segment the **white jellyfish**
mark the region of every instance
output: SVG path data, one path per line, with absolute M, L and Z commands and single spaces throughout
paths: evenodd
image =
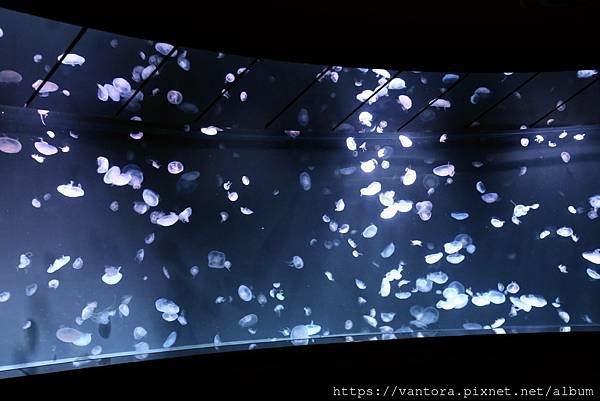
M 105 266 L 105 272 L 103 276 L 102 277 L 102 281 L 107 284 L 110 285 L 114 285 L 121 281 L 123 275 L 124 274 L 120 273 L 121 267 L 107 266 Z

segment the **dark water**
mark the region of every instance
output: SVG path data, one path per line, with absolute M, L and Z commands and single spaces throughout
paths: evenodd
M 43 127 L 36 112 L 15 114 L 6 108 L 0 132 L 19 140 L 24 148 L 19 154 L 0 154 L 2 189 L 0 193 L 0 292 L 10 291 L 10 300 L 0 304 L 0 367 L 89 355 L 93 346 L 101 345 L 102 355 L 135 351 L 134 344 L 145 341 L 151 349 L 160 349 L 170 332 L 177 332 L 175 346 L 212 345 L 217 333 L 225 344 L 218 349 L 227 351 L 229 342 L 242 342 L 243 347 L 271 339 L 285 340 L 275 344 L 291 347 L 287 330 L 313 322 L 322 327 L 317 336 L 351 336 L 356 340 L 381 337 L 380 326 L 417 335 L 465 334 L 464 323 L 490 324 L 503 317 L 505 332 L 576 330 L 594 326 L 600 314 L 600 283 L 587 275 L 586 268 L 600 269 L 580 255 L 600 247 L 597 219 L 589 219 L 589 197 L 600 194 L 599 129 L 567 126 L 568 137 L 559 140 L 561 129 L 470 136 L 450 135 L 446 143 L 440 143 L 437 136 L 407 133 L 415 144 L 403 149 L 396 134 L 355 134 L 357 143 L 367 142 L 366 150 L 355 154 L 346 148 L 346 135 L 291 139 L 283 134 L 225 131 L 212 138 L 199 133 L 147 132 L 141 141 L 131 139 L 127 128 L 116 124 L 97 126 L 85 121 L 66 121 L 51 113 Z M 443 297 L 439 292 L 456 280 L 475 293 L 498 289 L 498 284 L 519 283 L 520 291 L 500 304 L 477 307 L 470 301 L 462 310 L 439 310 L 439 320 L 424 327 L 412 323 L 411 306 L 434 307 Z M 432 218 L 425 222 L 412 210 L 388 220 L 379 218 L 383 207 L 377 196 L 360 196 L 359 190 L 373 181 L 380 181 L 384 191 L 395 190 L 395 200 L 432 201 Z M 142 189 L 107 185 L 96 171 L 98 156 L 108 157 L 111 166 L 137 165 L 144 175 Z M 465 260 L 453 266 L 444 258 L 432 265 L 425 264 L 424 255 L 438 253 L 460 233 L 469 234 L 477 248 L 473 254 L 461 250 Z M 116 312 L 104 326 L 89 319 L 78 325 L 75 320 L 89 302 L 98 302 L 95 312 L 116 310 L 124 296 L 131 296 L 127 318 Z M 414 292 L 407 300 L 394 297 L 395 292 L 414 290 L 416 280 L 439 270 L 450 277 L 445 284 L 434 284 L 430 293 Z M 150 223 L 150 211 L 180 212 L 189 206 L 193 211 L 189 222 L 165 227 Z M 451 162 L 456 169 L 450 185 L 443 176 L 433 194 L 428 195 L 422 180 L 437 166 Z M 188 325 L 163 320 L 154 303 L 159 297 L 174 301 L 184 312 Z M 511 297 L 530 294 L 545 298 L 547 305 L 510 316 Z M 31 158 L 38 136 L 57 146 L 69 145 L 70 151 L 50 156 L 41 164 Z M 93 336 L 90 345 L 80 347 L 60 341 L 55 334 L 60 327 L 71 327 Z M 167 164 L 175 159 L 183 163 L 186 172 L 200 171 L 197 186 L 181 187 L 179 175 L 169 174 Z M 395 280 L 389 297 L 378 295 L 383 276 L 402 264 L 402 279 L 411 281 L 399 290 Z M 133 201 L 142 201 L 143 188 L 150 188 L 160 195 L 160 204 L 143 215 L 133 212 Z M 213 250 L 221 251 L 232 264 L 230 270 L 208 268 L 207 254 Z M 80 183 L 86 195 L 71 199 L 57 192 L 57 185 Z M 101 282 L 106 266 L 121 266 L 122 280 L 114 286 Z M 511 222 L 514 203 L 523 205 L 540 204 L 516 225 Z M 482 180 L 488 191 L 500 194 L 498 202 L 486 205 L 474 186 Z M 389 169 L 382 169 L 377 150 L 385 145 L 393 148 Z M 71 262 L 52 275 L 45 271 L 61 255 L 71 256 Z M 248 313 L 259 317 L 253 334 L 237 322 Z M 322 216 L 351 227 L 349 233 L 332 232 Z M 408 166 L 416 171 L 417 181 L 408 187 L 400 179 Z M 240 284 L 251 288 L 254 298 L 246 303 L 237 295 Z M 379 164 L 371 174 L 361 171 L 360 162 L 375 158 Z M 578 241 L 556 235 L 557 227 L 572 227 Z M 299 183 L 299 173 L 308 172 L 313 184 L 306 192 Z M 229 201 L 223 183 L 229 181 L 240 198 L 235 202 Z M 370 223 L 379 227 L 376 236 L 367 240 L 361 234 Z M 18 270 L 19 255 L 31 252 L 31 265 Z M 302 257 L 305 267 L 296 270 L 287 264 L 295 255 Z M 136 326 L 143 326 L 149 334 L 137 342 L 132 335 Z M 380 252 L 392 241 L 396 250 L 390 258 L 381 258 Z M 371 327 L 362 317 L 374 309 L 378 327 Z M 285 298 L 280 301 L 269 294 L 278 282 Z M 469 219 L 458 221 L 450 217 L 450 212 L 469 212 Z M 35 282 L 40 287 L 32 297 L 25 296 L 25 287 Z M 83 258 L 83 268 L 77 271 L 70 266 L 77 256 Z M 353 175 L 339 175 L 339 168 L 358 167 Z M 396 313 L 391 323 L 382 322 L 380 313 Z M 354 258 L 348 239 L 354 240 L 361 255 Z M 492 216 L 506 222 L 502 228 L 491 227 Z M 346 209 L 336 213 L 335 202 L 343 197 Z M 143 248 L 146 256 L 140 264 L 135 260 L 136 252 Z M 571 315 L 567 324 L 558 315 L 559 308 Z M 147 246 L 143 238 L 155 232 L 155 242 Z M 570 163 L 562 162 L 560 152 L 570 152 Z M 50 279 L 60 280 L 58 289 L 47 287 Z M 538 234 L 547 229 L 553 233 L 541 241 Z M 113 200 L 120 204 L 117 213 L 108 208 Z M 525 149 L 518 141 L 525 136 L 531 141 Z M 248 207 L 255 213 L 244 216 L 239 207 Z M 229 219 L 221 224 L 219 213 L 229 212 Z M 259 305 L 258 294 L 265 294 L 268 303 Z M 41 208 L 32 208 L 32 198 L 40 199 Z M 195 279 L 189 272 L 192 266 L 200 267 Z M 355 278 L 365 282 L 366 289 L 357 288 Z M 560 273 L 558 264 L 567 265 L 568 274 Z M 583 141 L 574 141 L 573 135 L 585 133 Z M 581 211 L 573 215 L 566 209 L 571 205 Z M 240 180 L 245 174 L 251 181 L 247 187 Z M 279 316 L 273 309 L 280 303 L 284 307 Z M 214 302 L 219 295 L 227 299 L 222 305 Z M 411 246 L 411 240 L 421 240 L 424 246 Z M 480 169 L 471 165 L 474 160 L 484 162 Z M 344 329 L 346 320 L 354 322 L 351 330 Z M 534 141 L 536 133 L 544 137 L 542 144 Z M 46 136 L 47 129 L 55 132 L 54 140 Z M 520 167 L 527 166 L 527 174 L 519 176 Z M 149 161 L 155 160 L 162 166 L 156 170 Z M 29 329 L 21 328 L 28 319 L 33 323 Z M 324 272 L 331 272 L 335 281 L 329 281 Z M 163 273 L 163 266 L 169 271 L 170 280 Z M 560 308 L 551 305 L 559 297 Z

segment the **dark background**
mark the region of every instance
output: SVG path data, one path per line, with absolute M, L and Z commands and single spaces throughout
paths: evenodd
M 475 3 L 421 2 L 363 5 L 301 2 L 294 5 L 270 4 L 168 4 L 156 6 L 141 2 L 45 3 L 2 1 L 0 5 L 72 23 L 139 37 L 160 37 L 167 41 L 180 41 L 183 45 L 242 54 L 288 60 L 361 66 L 367 64 L 399 69 L 524 71 L 598 68 L 600 55 L 594 48 L 597 44 L 597 3 L 592 1 L 521 2 L 501 1 Z M 98 368 L 63 374 L 32 377 L 11 382 L 19 388 L 46 394 L 48 387 L 28 385 L 28 381 L 45 381 L 46 386 L 73 386 L 86 391 L 111 380 L 113 393 L 148 393 L 187 385 L 199 392 L 193 384 L 203 382 L 214 391 L 243 395 L 249 392 L 271 398 L 283 398 L 291 393 L 321 398 L 323 386 L 331 384 L 330 377 L 339 382 L 370 383 L 403 377 L 411 381 L 474 383 L 529 382 L 598 383 L 595 363 L 598 359 L 597 335 L 584 333 L 568 335 L 532 335 L 428 339 L 432 344 L 393 342 L 305 348 L 276 349 L 261 353 L 223 354 L 151 363 Z M 361 43 L 368 43 L 367 52 Z

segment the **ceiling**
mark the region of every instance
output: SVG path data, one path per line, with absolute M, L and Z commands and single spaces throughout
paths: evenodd
M 599 74 L 577 72 L 578 68 L 570 70 L 550 72 L 546 69 L 470 72 L 475 70 L 446 70 L 442 72 L 420 72 L 409 69 L 375 69 L 378 65 L 368 62 L 365 69 L 358 66 L 341 67 L 337 64 L 309 64 L 197 49 L 180 43 L 174 46 L 169 54 L 162 54 L 157 50 L 161 45 L 156 42 L 46 19 L 0 8 L 0 28 L 4 31 L 0 41 L 0 71 L 13 70 L 23 77 L 19 83 L 2 83 L 0 87 L 0 104 L 127 120 L 140 117 L 144 123 L 189 129 L 211 126 L 223 128 L 256 129 L 278 132 L 285 131 L 292 136 L 299 130 L 303 135 L 334 130 L 391 132 L 400 131 L 448 132 L 465 131 L 514 130 L 523 126 L 536 127 L 600 123 L 600 116 L 596 111 L 600 98 Z M 112 84 L 115 78 L 124 78 L 132 89 L 118 99 L 103 101 L 99 98 L 98 85 Z M 347 26 L 368 31 L 368 45 L 356 46 L 356 51 L 371 54 L 369 44 L 380 36 L 376 30 L 361 25 L 362 13 Z M 41 96 L 31 85 L 38 80 L 48 81 L 59 86 L 57 91 Z M 86 60 L 82 65 L 67 65 L 57 59 L 63 53 L 79 55 Z M 333 50 L 338 45 L 336 32 L 325 33 L 323 38 Z M 134 73 L 150 66 L 157 67 L 146 77 L 134 79 Z M 183 98 L 179 104 L 169 102 L 169 91 L 178 91 Z M 400 52 L 404 44 L 404 40 L 397 40 L 388 52 Z M 158 23 L 152 23 L 154 34 L 165 33 Z M 402 23 L 397 23 L 397 35 L 406 36 Z M 390 14 L 386 20 L 404 20 L 405 16 Z M 442 42 L 448 42 L 444 29 L 437 37 Z M 213 36 L 198 24 L 199 34 Z M 445 43 L 452 49 L 457 44 Z M 292 25 L 287 29 L 301 29 Z M 297 12 L 302 16 L 306 9 Z

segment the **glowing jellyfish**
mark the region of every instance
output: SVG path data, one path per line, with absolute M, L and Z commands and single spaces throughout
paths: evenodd
M 293 345 L 304 345 L 308 344 L 309 338 L 309 331 L 306 325 L 298 325 L 293 327 L 290 333 L 290 338 Z
M 346 138 L 346 145 L 348 149 L 352 151 L 356 151 L 357 149 L 357 145 L 354 138 L 353 137 L 350 137 Z
M 240 207 L 240 210 L 242 214 L 246 215 L 250 215 L 254 213 L 254 211 L 246 207 Z
M 208 253 L 208 267 L 210 268 L 214 268 L 219 269 L 226 268 L 226 258 L 225 254 L 219 251 L 217 251 L 213 250 Z
M 301 186 L 304 191 L 308 191 L 312 188 L 312 183 L 310 175 L 306 172 L 301 172 L 299 176 L 299 181 Z
M 188 207 L 181 212 L 180 212 L 178 216 L 179 220 L 180 221 L 184 223 L 189 223 L 189 218 L 191 217 L 192 213 L 192 208 L 190 207 Z
M 412 108 L 412 102 L 411 98 L 405 95 L 400 95 L 398 98 L 397 102 L 400 104 L 404 112 Z
M 121 267 L 107 266 L 106 265 L 104 274 L 102 277 L 102 281 L 107 284 L 110 285 L 114 285 L 121 281 L 121 280 L 123 276 L 121 272 L 120 274 Z
M 61 341 L 67 343 L 71 343 L 75 345 L 81 346 L 85 346 L 91 342 L 91 334 L 87 333 L 83 333 L 77 330 L 72 328 L 65 327 L 57 330 L 56 337 Z
M 380 183 L 376 181 L 370 183 L 367 187 L 363 188 L 360 189 L 360 192 L 361 196 L 372 196 L 378 194 L 381 190 L 382 187 Z
M 169 90 L 167 93 L 167 99 L 170 104 L 177 105 L 181 104 L 183 100 L 183 96 L 182 95 L 179 91 L 173 90 Z
M 175 342 L 177 338 L 177 334 L 174 330 L 173 333 L 172 331 L 164 342 L 162 346 L 164 348 L 170 348 Z
M 101 156 L 97 158 L 97 173 L 101 174 L 105 174 L 108 171 L 109 167 L 109 162 L 107 158 L 102 156 Z
M 570 237 L 572 234 L 573 236 L 573 229 L 569 227 L 561 227 L 556 230 L 557 235 L 561 236 L 562 237 Z
M 228 199 L 233 202 L 237 201 L 239 196 L 237 192 L 228 192 Z
M 452 212 L 451 215 L 451 217 L 457 220 L 464 220 L 468 218 L 469 218 L 469 213 L 463 212 Z
M 50 93 L 55 92 L 57 91 L 59 87 L 54 83 L 50 81 L 45 82 L 43 86 L 41 86 L 43 81 L 42 80 L 38 80 L 31 85 L 33 86 L 32 87 L 37 90 L 41 85 L 39 92 L 41 96 L 46 96 Z
M 412 147 L 413 143 L 411 139 L 404 135 L 400 135 L 399 138 L 402 147 L 407 148 Z
M 0 137 L 0 151 L 4 153 L 11 154 L 15 154 L 20 152 L 22 148 L 22 146 L 20 142 L 16 139 L 11 138 L 3 136 L 4 137 Z
M 438 98 L 430 102 L 430 106 L 432 107 L 446 109 L 451 107 L 451 102 L 445 99 Z
M 134 328 L 133 335 L 134 339 L 137 341 L 143 338 L 147 335 L 147 330 L 140 326 L 138 326 Z
M 173 161 L 169 163 L 167 167 L 168 172 L 172 174 L 178 174 L 182 172 L 184 168 L 183 164 L 181 162 L 177 161 Z
M 38 288 L 38 285 L 34 283 L 33 284 L 27 285 L 25 288 L 25 293 L 27 297 L 33 296 L 36 292 Z
M 159 203 L 159 195 L 153 191 L 149 189 L 144 189 L 142 194 L 144 202 L 149 206 L 152 207 L 156 207 Z
M 372 126 L 372 121 L 373 117 L 372 114 L 366 111 L 364 111 L 360 113 L 358 118 L 360 123 L 365 126 L 370 127 Z
M 598 70 L 578 70 L 577 73 L 577 78 L 583 79 L 592 77 L 598 73 Z
M 492 226 L 496 228 L 502 228 L 505 222 L 501 220 L 494 218 L 492 218 L 490 222 L 491 222 Z
M 61 62 L 62 64 L 72 66 L 72 67 L 79 66 L 83 65 L 86 61 L 85 58 L 79 55 L 72 53 L 70 53 L 65 55 Z M 64 54 L 62 54 L 57 57 L 57 60 L 60 60 L 63 55 Z
M 433 272 L 428 274 L 427 276 L 427 280 L 437 284 L 443 284 L 447 282 L 448 278 L 447 274 L 443 273 L 445 272 L 437 271 L 439 272 Z
M 492 193 L 486 193 L 482 195 L 481 194 L 481 199 L 486 203 L 490 204 L 495 202 L 499 199 L 499 195 L 496 193 Z
M 31 262 L 30 257 L 33 255 L 29 252 L 25 254 L 21 254 L 20 257 L 19 266 L 18 264 L 17 268 L 21 269 L 25 268 L 29 266 Z
M 6 291 L 2 292 L 0 292 L 0 303 L 2 303 L 6 302 L 10 299 L 11 295 L 10 292 Z
M 373 224 L 372 224 L 368 226 L 363 230 L 362 235 L 365 238 L 372 238 L 377 234 L 378 228 Z
M 111 211 L 116 212 L 119 210 L 119 205 L 118 201 L 114 201 L 110 203 L 109 208 Z
M 252 300 L 253 296 L 252 292 L 250 288 L 244 285 L 240 285 L 238 289 L 238 294 L 241 299 L 246 302 L 248 302 Z
M 79 270 L 83 268 L 83 261 L 81 257 L 77 257 L 74 261 L 72 265 L 72 268 L 76 270 Z
M 388 258 L 393 255 L 393 254 L 395 251 L 395 244 L 392 242 L 391 242 L 381 251 L 380 256 L 383 258 Z
M 594 251 L 584 252 L 582 253 L 582 257 L 592 263 L 596 264 L 600 264 L 600 249 L 595 249 Z
M 447 256 L 446 259 L 449 263 L 454 264 L 458 264 L 462 262 L 465 258 L 465 256 L 461 254 L 455 253 Z
M 335 211 L 340 212 L 344 210 L 345 208 L 345 204 L 343 199 L 340 199 L 335 202 Z
M 511 294 L 516 294 L 520 289 L 519 285 L 515 282 L 510 282 L 506 287 L 507 292 Z
M 0 72 L 0 84 L 18 84 L 21 82 L 23 78 L 21 74 L 15 71 L 11 70 L 3 70 L 1 71 Z
M 476 184 L 476 188 L 479 193 L 484 194 L 486 192 L 486 188 L 483 182 L 482 181 L 478 181 Z
M 220 222 L 222 223 L 228 220 L 229 216 L 229 214 L 228 213 L 223 211 L 224 212 L 220 212 L 219 217 L 220 215 Z
M 439 166 L 434 168 L 433 171 L 434 174 L 441 177 L 453 176 L 455 172 L 455 167 L 451 164 L 447 163 L 449 164 Z
M 161 214 L 156 220 L 156 224 L 164 227 L 168 227 L 174 225 L 178 220 L 179 222 L 179 215 L 173 212 L 171 212 L 167 214 Z
M 442 252 L 438 252 L 440 253 L 430 254 L 425 256 L 425 262 L 428 264 L 434 264 L 441 260 L 444 255 Z
M 72 259 L 68 256 L 63 255 L 62 257 L 55 259 L 55 261 L 48 267 L 47 272 L 48 273 L 53 273 L 57 271 L 64 266 L 69 263 L 70 259 Z
M 56 154 L 59 150 L 54 146 L 46 142 L 41 138 L 39 138 L 39 141 L 35 142 L 34 145 L 37 150 L 42 154 L 46 156 L 50 156 Z
M 302 107 L 299 111 L 297 118 L 298 124 L 300 124 L 300 126 L 305 127 L 309 124 L 310 120 L 309 114 L 307 109 L 303 108 Z
M 412 168 L 405 168 L 405 173 L 402 177 L 402 181 L 405 186 L 409 186 L 413 184 L 416 180 L 417 176 L 416 175 L 416 171 L 411 169 Z
M 595 270 L 591 268 L 587 268 L 586 271 L 589 277 L 595 280 L 599 280 L 600 278 L 600 273 Z
M 222 129 L 214 126 L 208 126 L 210 127 L 205 127 L 201 128 L 201 132 L 206 135 L 210 136 L 214 136 L 218 134 L 218 132 L 224 131 Z
M 80 197 L 84 196 L 85 192 L 84 191 L 81 187 L 81 183 L 76 186 L 75 186 L 73 181 L 70 181 L 70 183 L 57 186 L 57 190 L 58 192 L 67 197 L 73 198 Z
M 238 322 L 239 325 L 243 328 L 248 328 L 253 326 L 257 324 L 258 322 L 258 316 L 254 314 L 248 314 L 241 318 Z
M 301 269 L 304 267 L 304 263 L 303 259 L 299 256 L 294 256 L 293 255 L 292 260 L 287 262 L 288 266 L 292 267 L 296 269 Z
M 445 74 L 442 78 L 442 83 L 446 85 L 449 85 L 454 83 L 459 80 L 459 76 L 455 74 L 447 73 L 449 74 Z
M 561 152 L 561 158 L 564 163 L 568 163 L 570 161 L 571 157 L 569 153 L 567 152 Z
M 360 162 L 361 164 L 361 170 L 365 172 L 365 173 L 369 173 L 375 170 L 376 167 L 378 163 L 376 159 L 371 159 L 369 160 L 364 162 Z

